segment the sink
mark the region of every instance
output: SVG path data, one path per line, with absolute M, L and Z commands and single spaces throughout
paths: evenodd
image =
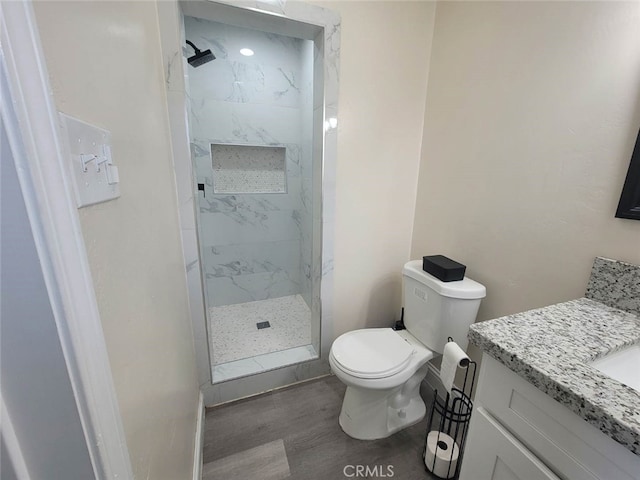
M 606 375 L 640 392 L 640 345 L 635 345 L 610 354 L 593 362 L 590 365 Z

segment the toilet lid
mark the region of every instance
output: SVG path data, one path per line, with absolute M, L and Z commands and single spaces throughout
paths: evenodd
M 402 370 L 408 363 L 414 351 L 413 347 L 392 329 L 388 328 L 380 328 L 378 329 L 365 329 L 352 331 L 342 335 L 333 343 L 331 350 L 334 358 L 339 364 L 342 369 L 357 377 L 364 378 L 381 378 L 390 376 Z

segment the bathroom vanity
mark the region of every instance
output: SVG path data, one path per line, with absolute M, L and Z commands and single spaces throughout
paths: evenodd
M 605 374 L 592 363 L 615 352 L 628 351 L 640 343 L 640 267 L 597 257 L 585 297 L 579 299 L 472 325 L 468 338 L 483 351 L 474 410 L 460 475 L 460 480 L 511 479 L 640 480 L 640 391 L 630 386 L 628 367 L 624 383 Z M 618 365 L 614 365 L 611 375 L 615 376 Z

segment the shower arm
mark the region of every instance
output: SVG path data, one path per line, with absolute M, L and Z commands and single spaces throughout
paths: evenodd
M 195 44 L 188 40 L 186 40 L 186 43 L 191 46 L 194 50 L 196 54 L 201 53 L 201 50 L 196 47 Z

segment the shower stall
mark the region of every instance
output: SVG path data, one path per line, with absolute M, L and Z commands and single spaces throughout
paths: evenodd
M 193 168 L 198 188 L 196 209 L 213 380 L 224 380 L 269 364 L 317 358 L 318 352 L 312 341 L 312 322 L 317 325 L 319 318 L 313 318 L 313 276 L 313 230 L 314 204 L 321 196 L 314 195 L 313 118 L 313 91 L 314 45 L 312 41 L 193 17 L 184 16 L 185 41 L 197 51 L 195 57 L 210 51 L 210 61 L 188 66 L 189 127 Z
M 198 373 L 205 404 L 212 405 L 328 373 L 328 354 L 332 337 L 333 237 L 340 18 L 329 10 L 298 2 L 249 2 L 245 4 L 192 0 L 157 2 L 166 84 L 182 239 Z

